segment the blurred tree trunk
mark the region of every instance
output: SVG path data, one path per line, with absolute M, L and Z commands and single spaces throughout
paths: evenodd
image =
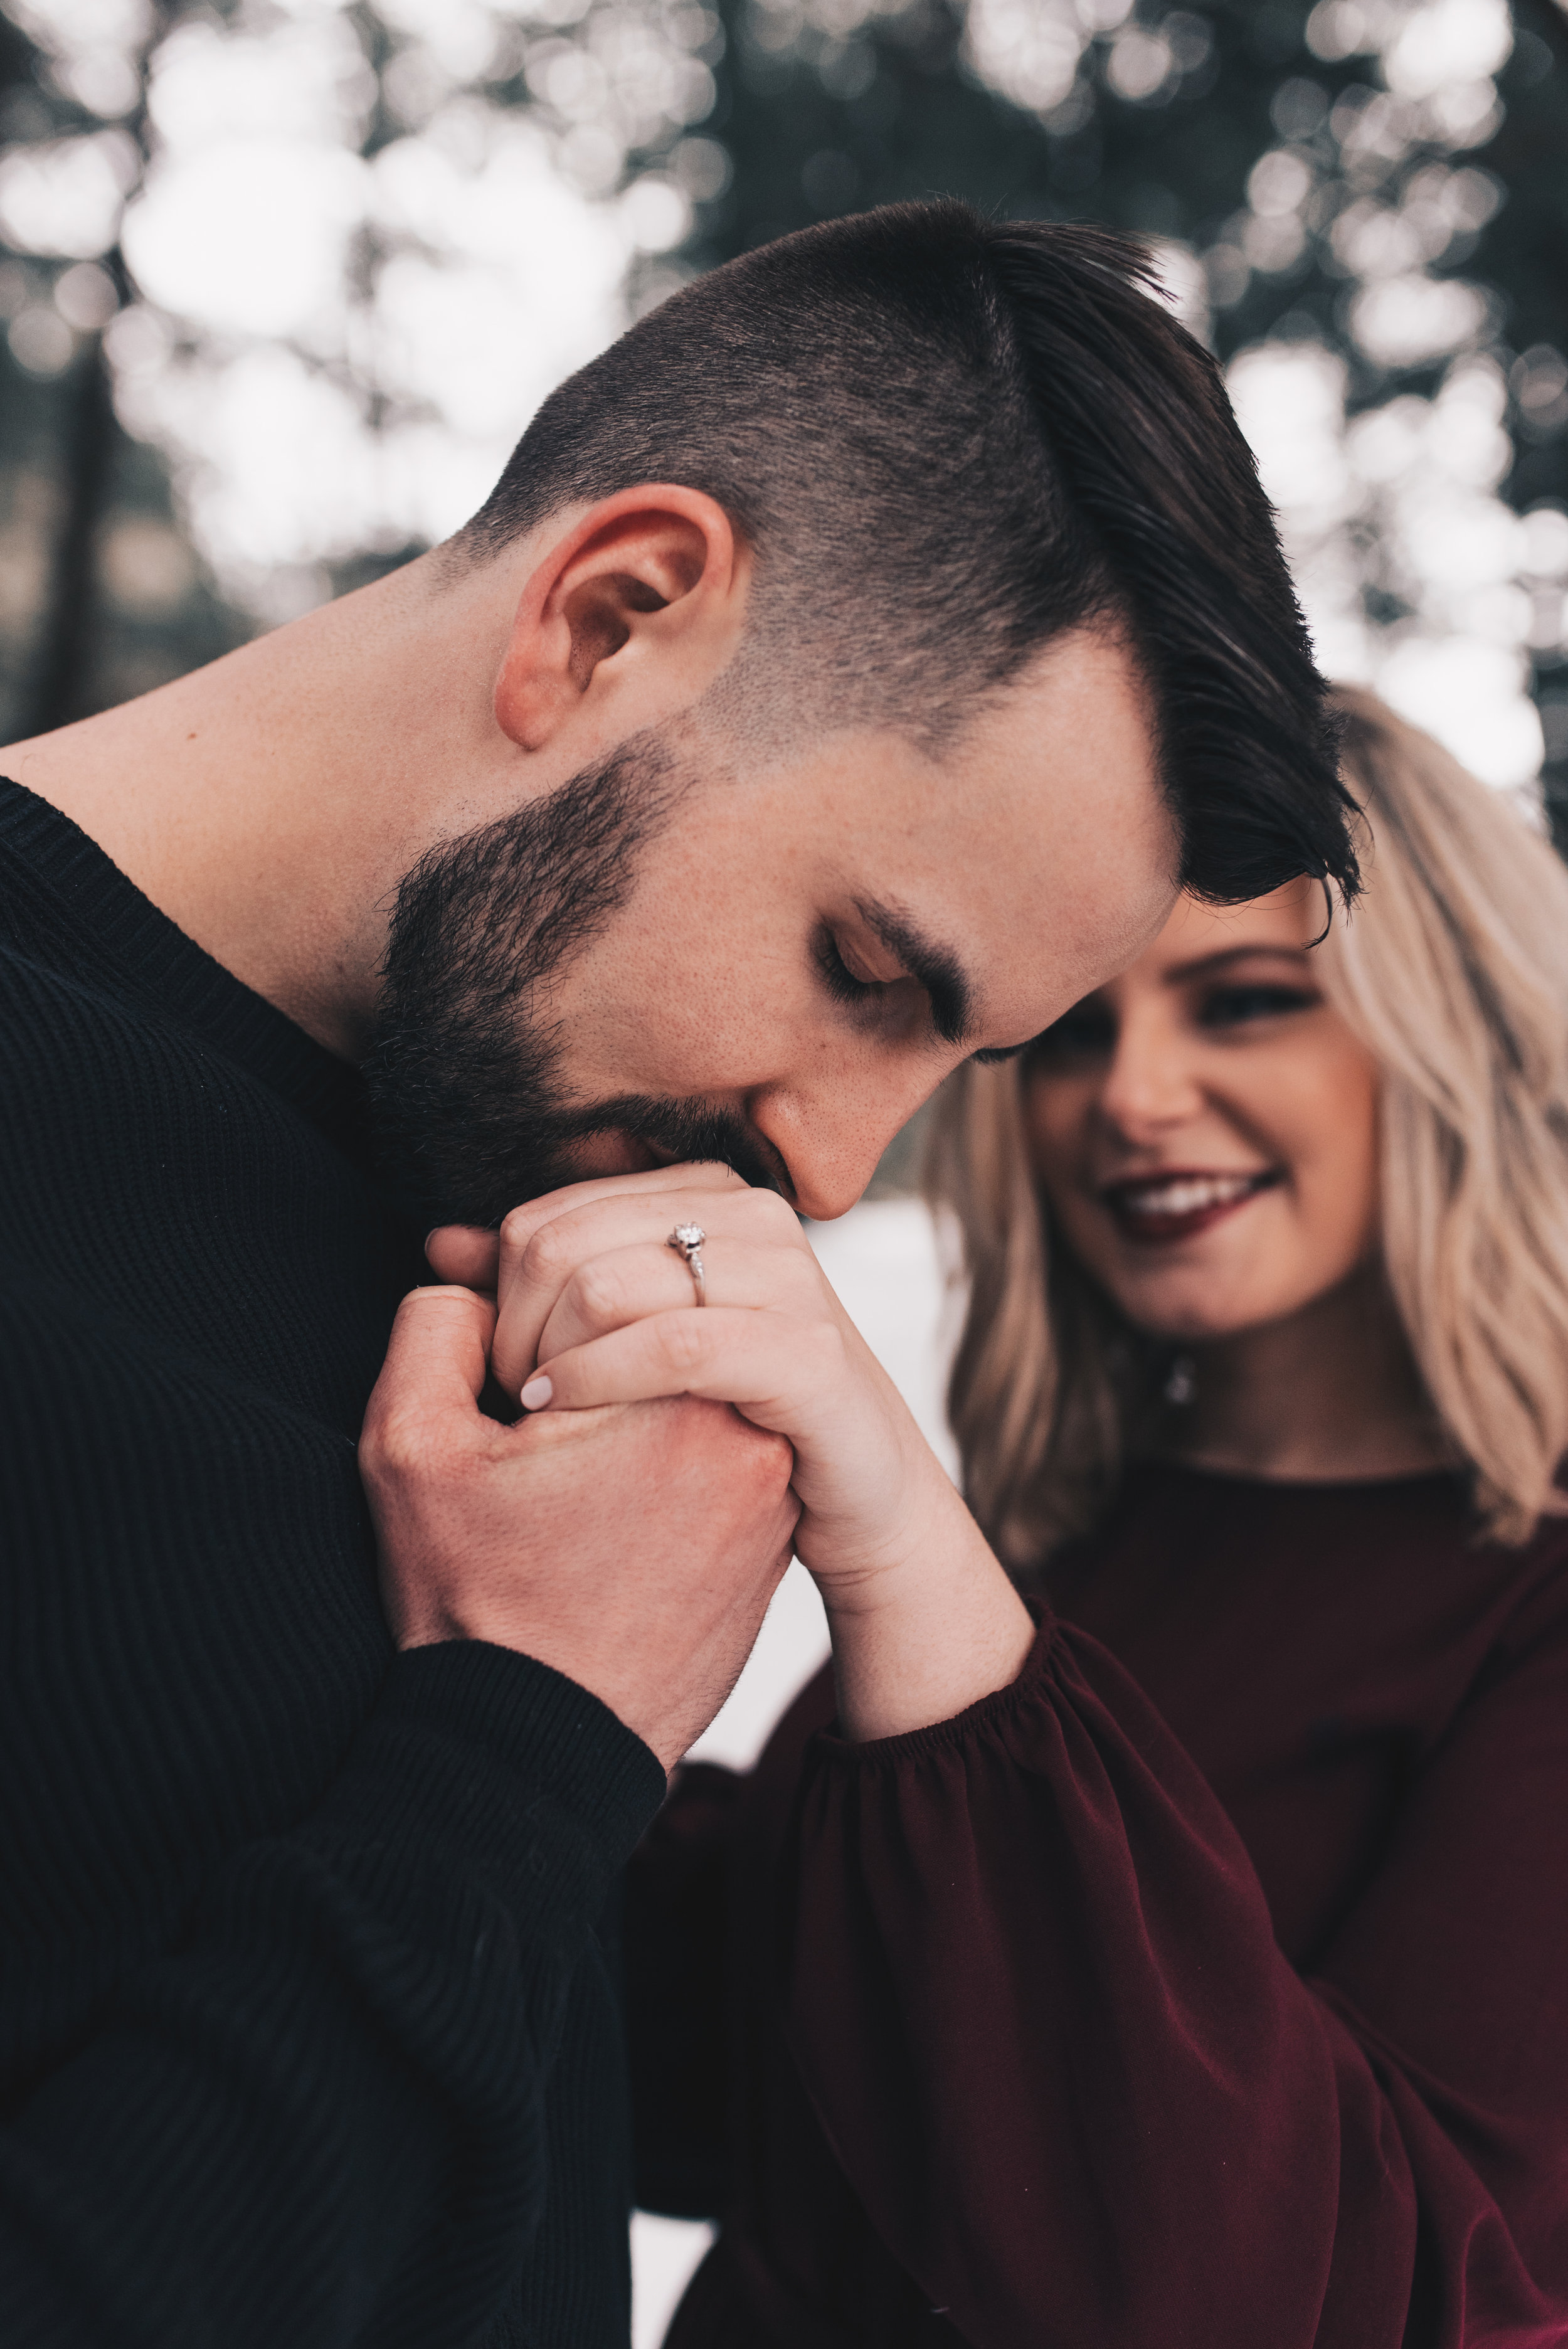
M 65 409 L 58 450 L 65 490 L 47 604 L 38 630 L 34 689 L 24 729 L 29 734 L 47 731 L 86 713 L 97 598 L 97 553 L 102 522 L 113 497 L 119 427 L 114 412 L 107 357 L 101 335 L 94 335 L 76 361 L 62 392 Z
M 47 595 L 36 636 L 24 716 L 26 732 L 45 732 L 87 714 L 98 706 L 94 677 L 104 614 L 98 560 L 108 518 L 116 502 L 126 440 L 115 413 L 111 374 L 102 331 L 87 336 L 57 391 L 56 461 L 62 489 Z M 181 14 L 181 0 L 152 0 L 135 61 L 139 85 L 138 101 L 119 126 L 134 141 L 140 160 L 137 184 L 149 161 L 150 130 L 147 102 L 150 62 L 159 45 Z M 122 306 L 134 293 L 118 242 L 98 262 L 112 280 Z M 17 70 L 39 88 L 39 59 L 33 50 Z

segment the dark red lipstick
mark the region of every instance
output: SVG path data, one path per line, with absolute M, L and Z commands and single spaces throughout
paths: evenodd
M 1196 1237 L 1234 1213 L 1281 1179 L 1279 1169 L 1250 1173 L 1223 1170 L 1180 1168 L 1124 1179 L 1104 1185 L 1099 1194 L 1124 1237 L 1144 1245 L 1167 1245 Z

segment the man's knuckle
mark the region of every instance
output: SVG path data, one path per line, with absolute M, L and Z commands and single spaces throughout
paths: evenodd
M 653 1399 L 643 1404 L 625 1407 L 639 1413 L 646 1412 L 667 1424 L 670 1438 L 704 1444 L 730 1440 L 730 1432 L 740 1423 L 731 1406 L 702 1396 L 681 1394 Z M 665 1440 L 662 1430 L 658 1441 Z
M 367 1422 L 362 1444 L 362 1456 L 367 1472 L 385 1483 L 406 1483 L 425 1478 L 438 1453 L 428 1416 L 417 1408 L 392 1406 L 383 1410 Z
M 750 1471 L 757 1489 L 765 1495 L 779 1495 L 791 1482 L 795 1466 L 793 1448 L 787 1438 L 771 1431 L 753 1429 L 755 1441 L 750 1448 L 749 1460 Z

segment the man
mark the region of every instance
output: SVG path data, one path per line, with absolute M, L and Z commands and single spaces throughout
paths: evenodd
M 626 2160 L 610 1893 L 675 1762 L 732 1683 L 789 1551 L 789 1456 L 728 1413 L 687 1402 L 511 1425 L 482 1413 L 483 1310 L 466 1291 L 417 1288 L 403 1305 L 365 1437 L 377 1543 L 356 1477 L 354 1440 L 428 1221 L 489 1223 L 558 1183 L 717 1157 L 818 1217 L 849 1206 L 894 1131 L 966 1053 L 1014 1049 L 1139 950 L 1179 883 L 1243 898 L 1302 871 L 1354 881 L 1319 687 L 1258 484 L 1210 362 L 1141 288 L 1130 250 L 1095 231 L 993 224 L 944 203 L 828 225 L 749 256 L 676 295 L 547 402 L 476 521 L 434 555 L 139 702 L 12 750 L 1 819 L 5 1523 L 5 2126 L 0 2131 L 0 2332 L 7 2342 L 321 2345 L 624 2340 Z

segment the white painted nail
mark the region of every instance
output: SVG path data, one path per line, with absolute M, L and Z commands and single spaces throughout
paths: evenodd
M 520 1401 L 524 1410 L 538 1411 L 548 1405 L 553 1396 L 553 1382 L 548 1375 L 541 1373 L 531 1378 L 521 1390 Z

